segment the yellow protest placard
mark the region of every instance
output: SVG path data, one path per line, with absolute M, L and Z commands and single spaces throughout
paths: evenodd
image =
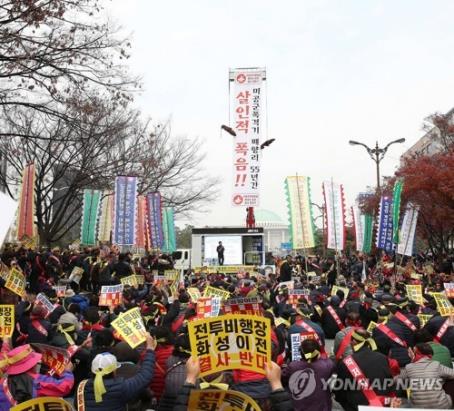
M 315 277 L 317 275 L 316 272 L 312 271 L 311 272 L 307 272 L 306 275 L 308 277 Z
M 22 297 L 25 295 L 25 290 L 26 282 L 25 277 L 21 270 L 17 267 L 12 267 L 9 272 L 8 276 L 5 283 L 5 287 L 16 294 Z
M 427 322 L 432 318 L 432 315 L 430 314 L 417 314 L 417 316 L 420 320 L 421 327 L 424 327 Z
M 349 288 L 345 287 L 341 287 L 339 286 L 333 285 L 331 292 L 331 296 L 337 295 L 336 294 L 338 290 L 340 290 L 344 293 L 344 297 L 346 300 L 350 291 Z
M 222 290 L 218 288 L 210 286 L 207 286 L 204 291 L 203 296 L 206 297 L 221 297 L 221 300 L 225 300 L 229 298 L 231 293 L 225 290 Z
M 137 284 L 140 285 L 144 285 L 145 281 L 145 276 L 143 275 L 136 275 L 137 280 Z
M 128 312 L 121 314 L 118 318 L 114 320 L 111 324 L 115 330 L 119 333 L 120 337 L 125 341 L 133 348 L 137 347 L 137 346 L 146 341 L 146 330 L 138 307 L 126 311 Z
M 15 305 L 0 305 L 0 338 L 11 337 L 13 333 L 15 321 L 14 322 L 15 309 Z
M 413 273 L 410 273 L 410 278 L 416 280 L 421 280 L 422 278 L 422 274 L 419 274 L 415 272 L 411 272 Z
M 219 410 L 228 411 L 260 411 L 261 409 L 257 403 L 250 397 L 238 391 L 206 389 L 204 390 L 191 390 L 187 409 L 193 411 Z
M 200 375 L 203 376 L 230 369 L 242 369 L 264 374 L 266 365 L 271 361 L 271 324 L 268 318 L 249 315 L 229 314 L 219 317 L 202 319 L 189 322 L 188 327 L 192 355 L 198 357 L 200 362 Z
M 454 308 L 447 297 L 444 292 L 440 293 L 432 293 L 432 295 L 435 299 L 437 305 L 437 309 L 439 312 L 441 316 L 449 316 L 454 314 Z
M 192 287 L 191 287 L 187 289 L 187 293 L 188 293 L 192 301 L 193 302 L 197 302 L 198 299 L 202 297 L 201 293 L 198 288 Z
M 129 275 L 131 276 L 124 277 L 120 279 L 121 284 L 130 286 L 134 288 L 138 288 L 138 282 L 137 275 Z
M 63 399 L 56 397 L 42 397 L 23 402 L 11 408 L 10 411 L 51 411 L 72 411 L 73 409 L 71 405 Z
M 180 274 L 178 270 L 165 270 L 164 273 L 164 275 L 167 281 L 170 283 L 173 281 L 178 281 L 179 279 Z
M 413 301 L 422 306 L 424 302 L 422 292 L 422 286 L 420 285 L 410 285 L 406 284 L 406 288 L 408 299 Z

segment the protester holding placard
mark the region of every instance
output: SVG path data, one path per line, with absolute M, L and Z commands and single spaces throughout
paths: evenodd
M 116 357 L 108 353 L 97 354 L 92 363 L 91 369 L 95 377 L 81 382 L 77 388 L 76 393 L 76 407 L 81 407 L 86 411 L 123 411 L 127 403 L 134 398 L 148 385 L 152 378 L 155 361 L 154 349 L 156 348 L 156 340 L 147 333 L 146 340 L 146 353 L 139 372 L 133 377 L 126 379 L 122 379 L 116 378 L 116 371 L 119 366 Z

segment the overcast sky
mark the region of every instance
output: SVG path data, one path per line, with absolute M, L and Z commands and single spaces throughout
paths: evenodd
M 375 183 L 375 166 L 363 148 L 348 146 L 348 139 L 355 139 L 373 146 L 377 139 L 381 146 L 394 139 L 406 137 L 406 144 L 392 146 L 382 164 L 382 175 L 392 174 L 403 151 L 415 143 L 422 134 L 423 118 L 436 111 L 445 112 L 454 107 L 454 0 L 397 0 L 287 0 L 283 1 L 252 0 L 112 0 L 108 7 L 110 15 L 132 34 L 133 56 L 130 60 L 132 72 L 143 75 L 145 92 L 136 100 L 140 109 L 158 122 L 171 118 L 174 134 L 204 138 L 207 159 L 204 165 L 207 174 L 222 176 L 218 202 L 208 205 L 209 213 L 195 215 L 192 222 L 197 225 L 244 225 L 245 210 L 230 207 L 232 138 L 226 134 L 220 136 L 220 125 L 228 122 L 228 69 L 236 67 L 267 67 L 268 137 L 277 141 L 262 154 L 261 208 L 272 210 L 286 220 L 287 216 L 283 185 L 286 175 L 309 175 L 312 179 L 313 201 L 322 202 L 321 182 L 331 178 L 344 185 L 349 208 L 358 192 Z

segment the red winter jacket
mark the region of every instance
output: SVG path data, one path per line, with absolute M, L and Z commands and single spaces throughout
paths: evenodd
M 171 355 L 174 349 L 173 345 L 163 345 L 159 344 L 155 350 L 155 368 L 154 372 L 153 377 L 150 384 L 150 388 L 153 392 L 158 402 L 165 389 L 165 380 L 167 368 L 166 365 L 167 360 Z

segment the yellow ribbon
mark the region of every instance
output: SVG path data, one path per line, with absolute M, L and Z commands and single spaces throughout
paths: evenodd
M 111 373 L 117 369 L 117 364 L 113 364 L 101 370 L 95 372 L 94 386 L 95 398 L 95 400 L 98 404 L 98 402 L 102 402 L 102 397 L 105 392 L 106 394 L 106 389 L 103 381 L 103 377 Z
M 314 350 L 314 351 L 308 353 L 304 353 L 304 357 L 308 363 L 312 362 L 312 361 L 320 356 L 320 352 L 318 350 Z
M 24 359 L 32 353 L 33 351 L 29 345 L 25 350 L 11 357 L 6 356 L 3 360 L 0 360 L 0 369 L 10 365 L 14 365 L 14 364 L 19 362 Z
M 352 333 L 352 338 L 356 341 L 360 341 L 359 343 L 353 346 L 353 351 L 356 352 L 360 349 L 367 343 L 373 351 L 377 350 L 377 346 L 375 342 L 372 338 L 367 338 L 367 339 L 360 335 L 355 332 Z
M 75 327 L 76 326 L 72 325 L 65 327 L 64 328 L 62 324 L 59 324 L 57 328 L 58 331 L 64 335 L 66 339 L 70 346 L 73 345 L 75 345 L 75 343 L 69 332 L 73 332 L 75 331 Z
M 223 376 L 221 375 L 218 377 L 210 382 L 208 382 L 204 380 L 200 384 L 200 389 L 216 388 L 222 390 L 228 390 L 229 386 L 228 384 L 223 383 L 219 382 L 222 380 Z

